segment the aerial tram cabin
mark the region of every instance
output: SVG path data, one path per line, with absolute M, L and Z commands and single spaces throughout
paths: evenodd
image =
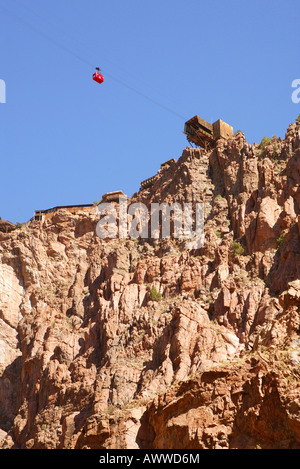
M 93 74 L 93 80 L 100 84 L 104 82 L 104 78 L 102 74 L 100 73 L 100 69 L 97 68 L 98 71 Z
M 100 84 L 104 82 L 104 78 L 102 74 L 101 76 L 101 73 L 97 72 L 95 72 L 93 76 L 93 80 Z

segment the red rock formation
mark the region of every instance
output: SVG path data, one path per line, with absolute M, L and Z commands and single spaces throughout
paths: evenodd
M 43 223 L 34 221 L 10 234 L 2 235 L 0 243 L 0 447 L 8 448 L 300 448 L 299 380 L 300 344 L 299 332 L 300 272 L 299 218 L 300 214 L 300 124 L 290 124 L 285 140 L 274 138 L 265 149 L 249 145 L 241 132 L 229 140 L 219 140 L 215 148 L 208 152 L 187 147 L 178 161 L 161 168 L 152 185 L 133 195 L 132 202 L 145 202 L 149 208 L 152 202 L 205 202 L 205 242 L 202 248 L 194 251 L 186 250 L 185 243 L 172 238 L 159 240 L 99 239 L 95 231 L 98 218 L 96 209 L 74 215 L 62 210 Z M 161 301 L 152 301 L 150 292 L 153 287 L 162 295 Z

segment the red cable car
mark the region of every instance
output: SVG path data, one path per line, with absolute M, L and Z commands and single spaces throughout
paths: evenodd
M 102 74 L 99 72 L 101 71 L 100 68 L 96 68 L 96 70 L 99 70 L 93 74 L 93 80 L 100 84 L 104 82 L 104 78 Z

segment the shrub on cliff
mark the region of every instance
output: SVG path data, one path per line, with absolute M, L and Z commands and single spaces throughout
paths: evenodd
M 240 243 L 236 241 L 233 241 L 232 246 L 232 250 L 235 257 L 238 256 L 243 255 L 244 253 L 244 249 Z
M 277 242 L 278 246 L 281 246 L 284 242 L 285 237 L 286 233 L 284 232 L 278 237 Z
M 162 295 L 161 293 L 157 291 L 155 287 L 151 287 L 153 288 L 150 291 L 149 296 L 149 300 L 152 301 L 161 301 L 162 297 Z

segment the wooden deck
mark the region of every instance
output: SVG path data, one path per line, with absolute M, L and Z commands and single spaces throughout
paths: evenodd
M 191 119 L 185 123 L 184 129 L 184 133 L 185 133 L 189 142 L 206 149 L 212 148 L 217 140 L 220 138 L 229 138 L 233 136 L 233 128 L 228 124 L 220 119 L 213 124 L 208 123 L 208 122 L 196 115 Z

